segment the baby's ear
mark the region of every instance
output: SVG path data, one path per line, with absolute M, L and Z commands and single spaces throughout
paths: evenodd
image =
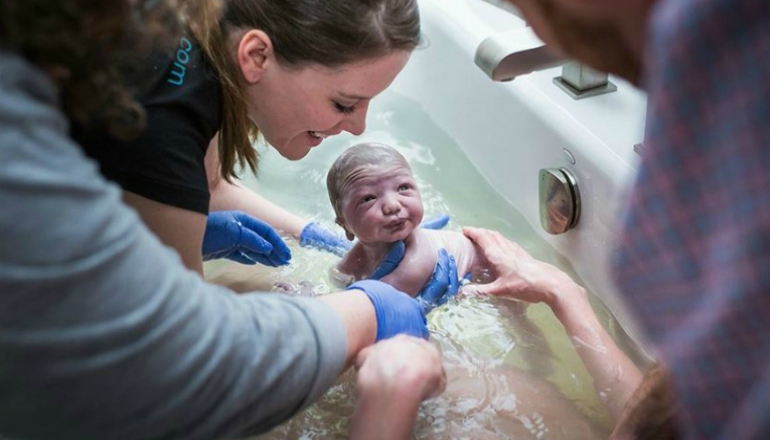
M 351 232 L 349 231 L 345 224 L 344 220 L 339 217 L 335 217 L 335 223 L 344 229 L 346 238 L 350 241 L 354 241 L 355 235 Z

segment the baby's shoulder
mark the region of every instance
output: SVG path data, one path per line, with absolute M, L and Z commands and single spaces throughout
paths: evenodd
M 363 279 L 366 274 L 370 271 L 362 247 L 358 244 L 356 244 L 346 253 L 335 267 L 337 273 L 350 277 L 354 280 Z

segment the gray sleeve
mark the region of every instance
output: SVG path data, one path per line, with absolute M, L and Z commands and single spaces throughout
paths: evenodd
M 236 295 L 225 289 L 207 284 L 195 273 L 185 270 L 174 252 L 164 247 L 142 224 L 134 212 L 121 203 L 119 189 L 103 181 L 94 165 L 67 136 L 67 122 L 55 104 L 55 91 L 46 77 L 19 58 L 0 52 L 0 323 L 0 432 L 13 438 L 100 439 L 188 438 L 213 439 L 261 432 L 286 419 L 327 391 L 343 368 L 347 344 L 344 326 L 336 312 L 321 301 L 266 294 Z

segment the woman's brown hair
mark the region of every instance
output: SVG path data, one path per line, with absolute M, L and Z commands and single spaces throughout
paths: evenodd
M 278 62 L 286 68 L 301 68 L 313 65 L 320 65 L 331 68 L 354 62 L 381 57 L 399 50 L 411 51 L 420 44 L 419 12 L 415 0 L 200 0 L 191 4 L 187 12 L 187 21 L 194 37 L 202 47 L 204 53 L 217 72 L 222 86 L 223 121 L 219 134 L 219 153 L 222 176 L 228 180 L 235 175 L 236 162 L 241 168 L 248 166 L 255 173 L 259 159 L 252 143 L 258 133 L 258 128 L 248 117 L 241 75 L 235 60 L 229 36 L 241 30 L 260 29 L 271 39 Z

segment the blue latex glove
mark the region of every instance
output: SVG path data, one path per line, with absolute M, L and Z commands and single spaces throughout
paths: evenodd
M 352 242 L 348 240 L 342 235 L 330 230 L 318 222 L 309 222 L 303 229 L 300 235 L 300 245 L 304 247 L 312 247 L 329 252 L 341 257 L 352 247 Z
M 449 256 L 445 249 L 440 249 L 439 251 L 437 264 L 432 277 L 426 286 L 419 292 L 417 297 L 429 311 L 434 307 L 445 303 L 452 297 L 456 295 L 459 289 L 459 284 L 456 263 L 454 257 Z M 370 274 L 369 279 L 378 280 L 392 272 L 399 264 L 403 258 L 405 251 L 405 244 L 400 241 L 394 244 L 378 267 Z
M 382 261 L 372 272 L 367 279 L 379 280 L 393 271 L 399 265 L 405 254 L 405 244 L 402 240 L 397 242 L 395 242 Z
M 373 304 L 377 320 L 377 329 L 376 342 L 401 334 L 429 339 L 429 333 L 424 308 L 420 303 L 406 294 L 383 282 L 372 280 L 364 280 L 351 284 L 346 290 L 356 289 L 363 291 Z
M 329 229 L 320 223 L 314 221 L 307 224 L 300 233 L 300 245 L 304 247 L 312 247 L 329 252 L 341 257 L 352 247 L 353 243 L 340 234 Z M 448 215 L 444 214 L 439 214 L 438 216 L 425 220 L 421 223 L 420 227 L 427 229 L 441 229 L 447 225 L 450 219 Z M 398 262 L 402 258 L 398 258 Z
M 459 287 L 459 283 L 456 262 L 454 257 L 449 255 L 446 250 L 442 248 L 439 251 L 438 261 L 432 277 L 426 286 L 419 292 L 417 297 L 426 303 L 426 309 L 430 310 L 435 306 L 444 304 L 458 293 Z
M 202 251 L 204 261 L 222 258 L 226 258 L 240 263 L 253 265 L 258 262 L 273 267 L 288 264 L 291 258 L 291 252 L 277 232 L 269 225 L 240 211 L 221 211 L 209 213 L 203 242 Z
M 449 223 L 450 219 L 448 215 L 444 214 L 440 214 L 436 216 L 429 219 L 426 219 L 421 222 L 420 227 L 426 229 L 431 229 L 435 230 L 442 229 Z

